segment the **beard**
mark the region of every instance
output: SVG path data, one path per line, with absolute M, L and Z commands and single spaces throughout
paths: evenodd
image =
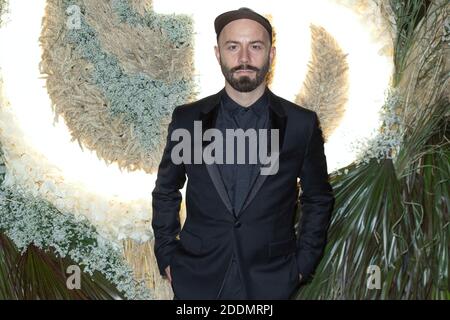
M 260 68 L 246 64 L 242 64 L 233 68 L 230 68 L 224 63 L 220 59 L 220 64 L 222 72 L 227 82 L 236 90 L 240 92 L 250 92 L 256 89 L 265 79 L 270 67 L 270 62 L 268 58 L 265 64 Z M 234 77 L 234 73 L 240 70 L 252 70 L 256 72 L 255 78 L 253 79 L 248 76 L 239 76 L 238 78 Z

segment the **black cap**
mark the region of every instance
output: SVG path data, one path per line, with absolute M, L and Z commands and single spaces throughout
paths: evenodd
M 266 29 L 269 34 L 270 40 L 272 43 L 272 27 L 268 19 L 248 8 L 243 7 L 236 10 L 230 11 L 223 13 L 216 17 L 214 24 L 215 29 L 217 37 L 217 40 L 223 28 L 229 23 L 235 20 L 242 19 L 250 19 L 255 21 L 262 25 Z

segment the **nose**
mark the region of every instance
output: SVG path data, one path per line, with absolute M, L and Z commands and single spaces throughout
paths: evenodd
M 248 64 L 249 60 L 248 50 L 244 45 L 242 49 L 240 52 L 239 59 L 239 63 L 242 64 Z

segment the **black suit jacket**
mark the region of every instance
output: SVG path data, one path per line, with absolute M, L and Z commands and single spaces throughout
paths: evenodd
M 174 164 L 171 160 L 171 149 L 179 142 L 171 141 L 170 136 L 174 129 L 181 128 L 188 130 L 194 137 L 194 120 L 202 120 L 202 131 L 214 127 L 223 90 L 196 102 L 176 107 L 169 125 L 167 141 L 158 171 L 155 189 L 152 193 L 153 218 L 152 223 L 155 239 L 154 249 L 160 273 L 165 276 L 165 267 L 171 265 L 172 288 L 179 299 L 216 299 L 234 252 L 238 263 L 239 271 L 245 287 L 245 296 L 249 299 L 287 299 L 299 285 L 299 272 L 305 280 L 312 275 L 321 258 L 326 242 L 326 236 L 334 203 L 333 191 L 328 181 L 326 158 L 324 154 L 322 133 L 316 113 L 278 97 L 269 90 L 269 114 L 270 128 L 279 129 L 280 142 L 279 169 L 275 175 L 258 175 L 239 213 L 234 212 L 216 164 Z M 295 236 L 294 222 L 297 199 L 297 178 L 300 178 L 302 214 L 299 237 Z M 179 213 L 182 197 L 179 190 L 184 186 L 187 176 L 186 201 L 187 218 L 181 231 Z M 203 142 L 203 148 L 210 142 Z

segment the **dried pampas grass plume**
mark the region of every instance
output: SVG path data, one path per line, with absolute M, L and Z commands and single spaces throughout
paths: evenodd
M 300 92 L 294 102 L 318 113 L 325 141 L 338 126 L 344 114 L 346 104 L 348 97 L 348 66 L 346 56 L 334 38 L 322 27 L 311 25 L 312 43 L 312 55 L 309 64 L 309 70 Z
M 134 271 L 134 279 L 139 281 L 143 280 L 148 288 L 154 290 L 155 298 L 161 300 L 171 300 L 173 297 L 173 291 L 167 279 L 161 277 L 154 253 L 154 240 L 150 240 L 143 243 L 139 243 L 131 239 L 127 239 L 122 241 L 123 247 L 123 254 L 125 259 Z M 186 217 L 185 203 L 183 200 L 180 210 L 180 221 L 181 227 L 183 227 Z

